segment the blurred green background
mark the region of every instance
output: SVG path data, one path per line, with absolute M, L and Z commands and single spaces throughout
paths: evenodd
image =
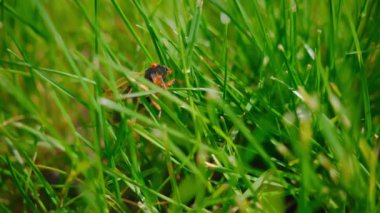
M 335 0 L 323 1 L 301 0 L 203 0 L 165 0 L 160 1 L 136 0 L 71 0 L 65 1 L 23 0 L 0 0 L 0 212 L 80 211 L 101 212 L 309 212 L 379 212 L 379 171 L 378 163 L 380 123 L 380 74 L 379 70 L 380 2 L 375 0 Z M 141 77 L 151 63 L 160 63 L 174 70 L 169 79 L 176 79 L 176 84 L 164 91 Z M 134 89 L 125 101 L 117 91 L 120 77 Z M 153 93 L 157 94 L 161 112 L 152 105 Z M 107 90 L 114 91 L 114 98 L 109 99 L 103 94 Z M 114 122 L 111 117 L 120 114 L 120 122 Z M 141 90 L 141 83 L 149 87 L 148 91 Z

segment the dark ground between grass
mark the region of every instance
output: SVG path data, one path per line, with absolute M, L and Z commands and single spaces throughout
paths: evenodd
M 379 184 L 380 84 L 380 0 L 327 0 L 323 1 L 301 0 L 204 0 L 153 1 L 143 0 L 69 0 L 65 1 L 31 0 L 0 0 L 0 212 L 189 212 L 380 212 Z M 143 73 L 153 63 L 160 63 L 174 71 L 167 80 L 177 79 L 175 84 L 165 90 L 143 78 Z M 120 90 L 120 77 L 132 90 L 127 94 Z M 161 106 L 161 113 L 152 101 Z M 111 97 L 103 93 L 111 90 Z

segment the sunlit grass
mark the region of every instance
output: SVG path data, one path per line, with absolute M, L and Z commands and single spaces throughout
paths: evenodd
M 39 0 L 15 1 L 0 0 L 0 212 L 66 210 L 100 212 L 110 211 L 121 212 L 236 212 L 294 212 L 334 211 L 379 212 L 379 195 L 378 139 L 380 131 L 380 100 L 379 45 L 380 31 L 378 27 L 380 6 L 378 1 L 359 0 L 345 1 L 226 1 L 151 1 L 143 0 L 80 1 L 76 0 L 64 2 Z M 144 79 L 143 73 L 152 63 L 159 63 L 171 68 L 175 72 L 168 78 L 177 80 L 167 91 Z M 120 95 L 117 89 L 120 77 L 128 81 L 134 92 Z M 153 94 L 157 96 L 161 112 L 151 103 Z M 103 92 L 108 89 L 114 92 L 114 98 L 106 97 Z M 149 89 L 143 91 L 139 85 L 146 85 Z M 112 120 L 115 115 L 120 117 L 119 121 Z

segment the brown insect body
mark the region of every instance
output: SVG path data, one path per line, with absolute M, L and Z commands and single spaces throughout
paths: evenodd
M 171 69 L 168 68 L 162 65 L 156 64 L 152 64 L 145 72 L 145 73 L 144 77 L 156 85 L 166 90 L 166 89 L 174 84 L 175 80 L 175 79 L 166 82 L 166 78 L 172 73 Z M 116 82 L 117 84 L 117 88 L 120 94 L 124 96 L 133 92 L 133 90 L 128 81 L 124 79 L 120 79 Z M 158 99 L 158 95 L 152 94 L 152 98 L 148 98 L 151 103 L 160 111 L 161 111 L 161 107 L 160 106 L 154 99 Z M 110 89 L 109 89 L 105 91 L 105 97 L 110 98 L 114 98 L 114 94 L 112 90 Z M 149 88 L 145 85 L 139 84 L 141 85 L 137 85 L 144 90 L 148 90 Z
M 168 81 L 170 82 L 165 82 L 168 75 L 169 75 L 173 72 L 170 69 L 164 66 L 157 64 L 152 64 L 150 68 L 148 68 L 145 72 L 145 78 L 161 88 L 166 89 L 171 86 L 174 82 L 174 80 Z

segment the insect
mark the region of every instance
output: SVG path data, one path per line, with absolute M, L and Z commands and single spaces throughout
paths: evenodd
M 144 77 L 159 87 L 160 87 L 166 90 L 167 89 L 174 84 L 175 80 L 175 79 L 169 80 L 171 81 L 166 82 L 167 77 L 172 74 L 172 70 L 168 68 L 165 66 L 159 64 L 153 63 L 145 72 L 145 73 Z M 133 88 L 130 86 L 128 81 L 124 79 L 120 79 L 116 82 L 118 91 L 121 95 L 122 99 L 127 99 L 129 94 L 133 93 Z M 154 106 L 161 113 L 161 109 L 160 105 L 153 99 L 158 99 L 158 95 L 154 94 L 153 94 L 151 98 L 147 98 Z M 112 90 L 108 89 L 104 92 L 104 96 L 108 98 L 112 99 L 114 98 L 114 94 Z M 141 89 L 145 90 L 149 90 L 148 86 L 141 84 L 136 85 Z M 130 80 L 133 82 L 136 80 L 132 79 Z

